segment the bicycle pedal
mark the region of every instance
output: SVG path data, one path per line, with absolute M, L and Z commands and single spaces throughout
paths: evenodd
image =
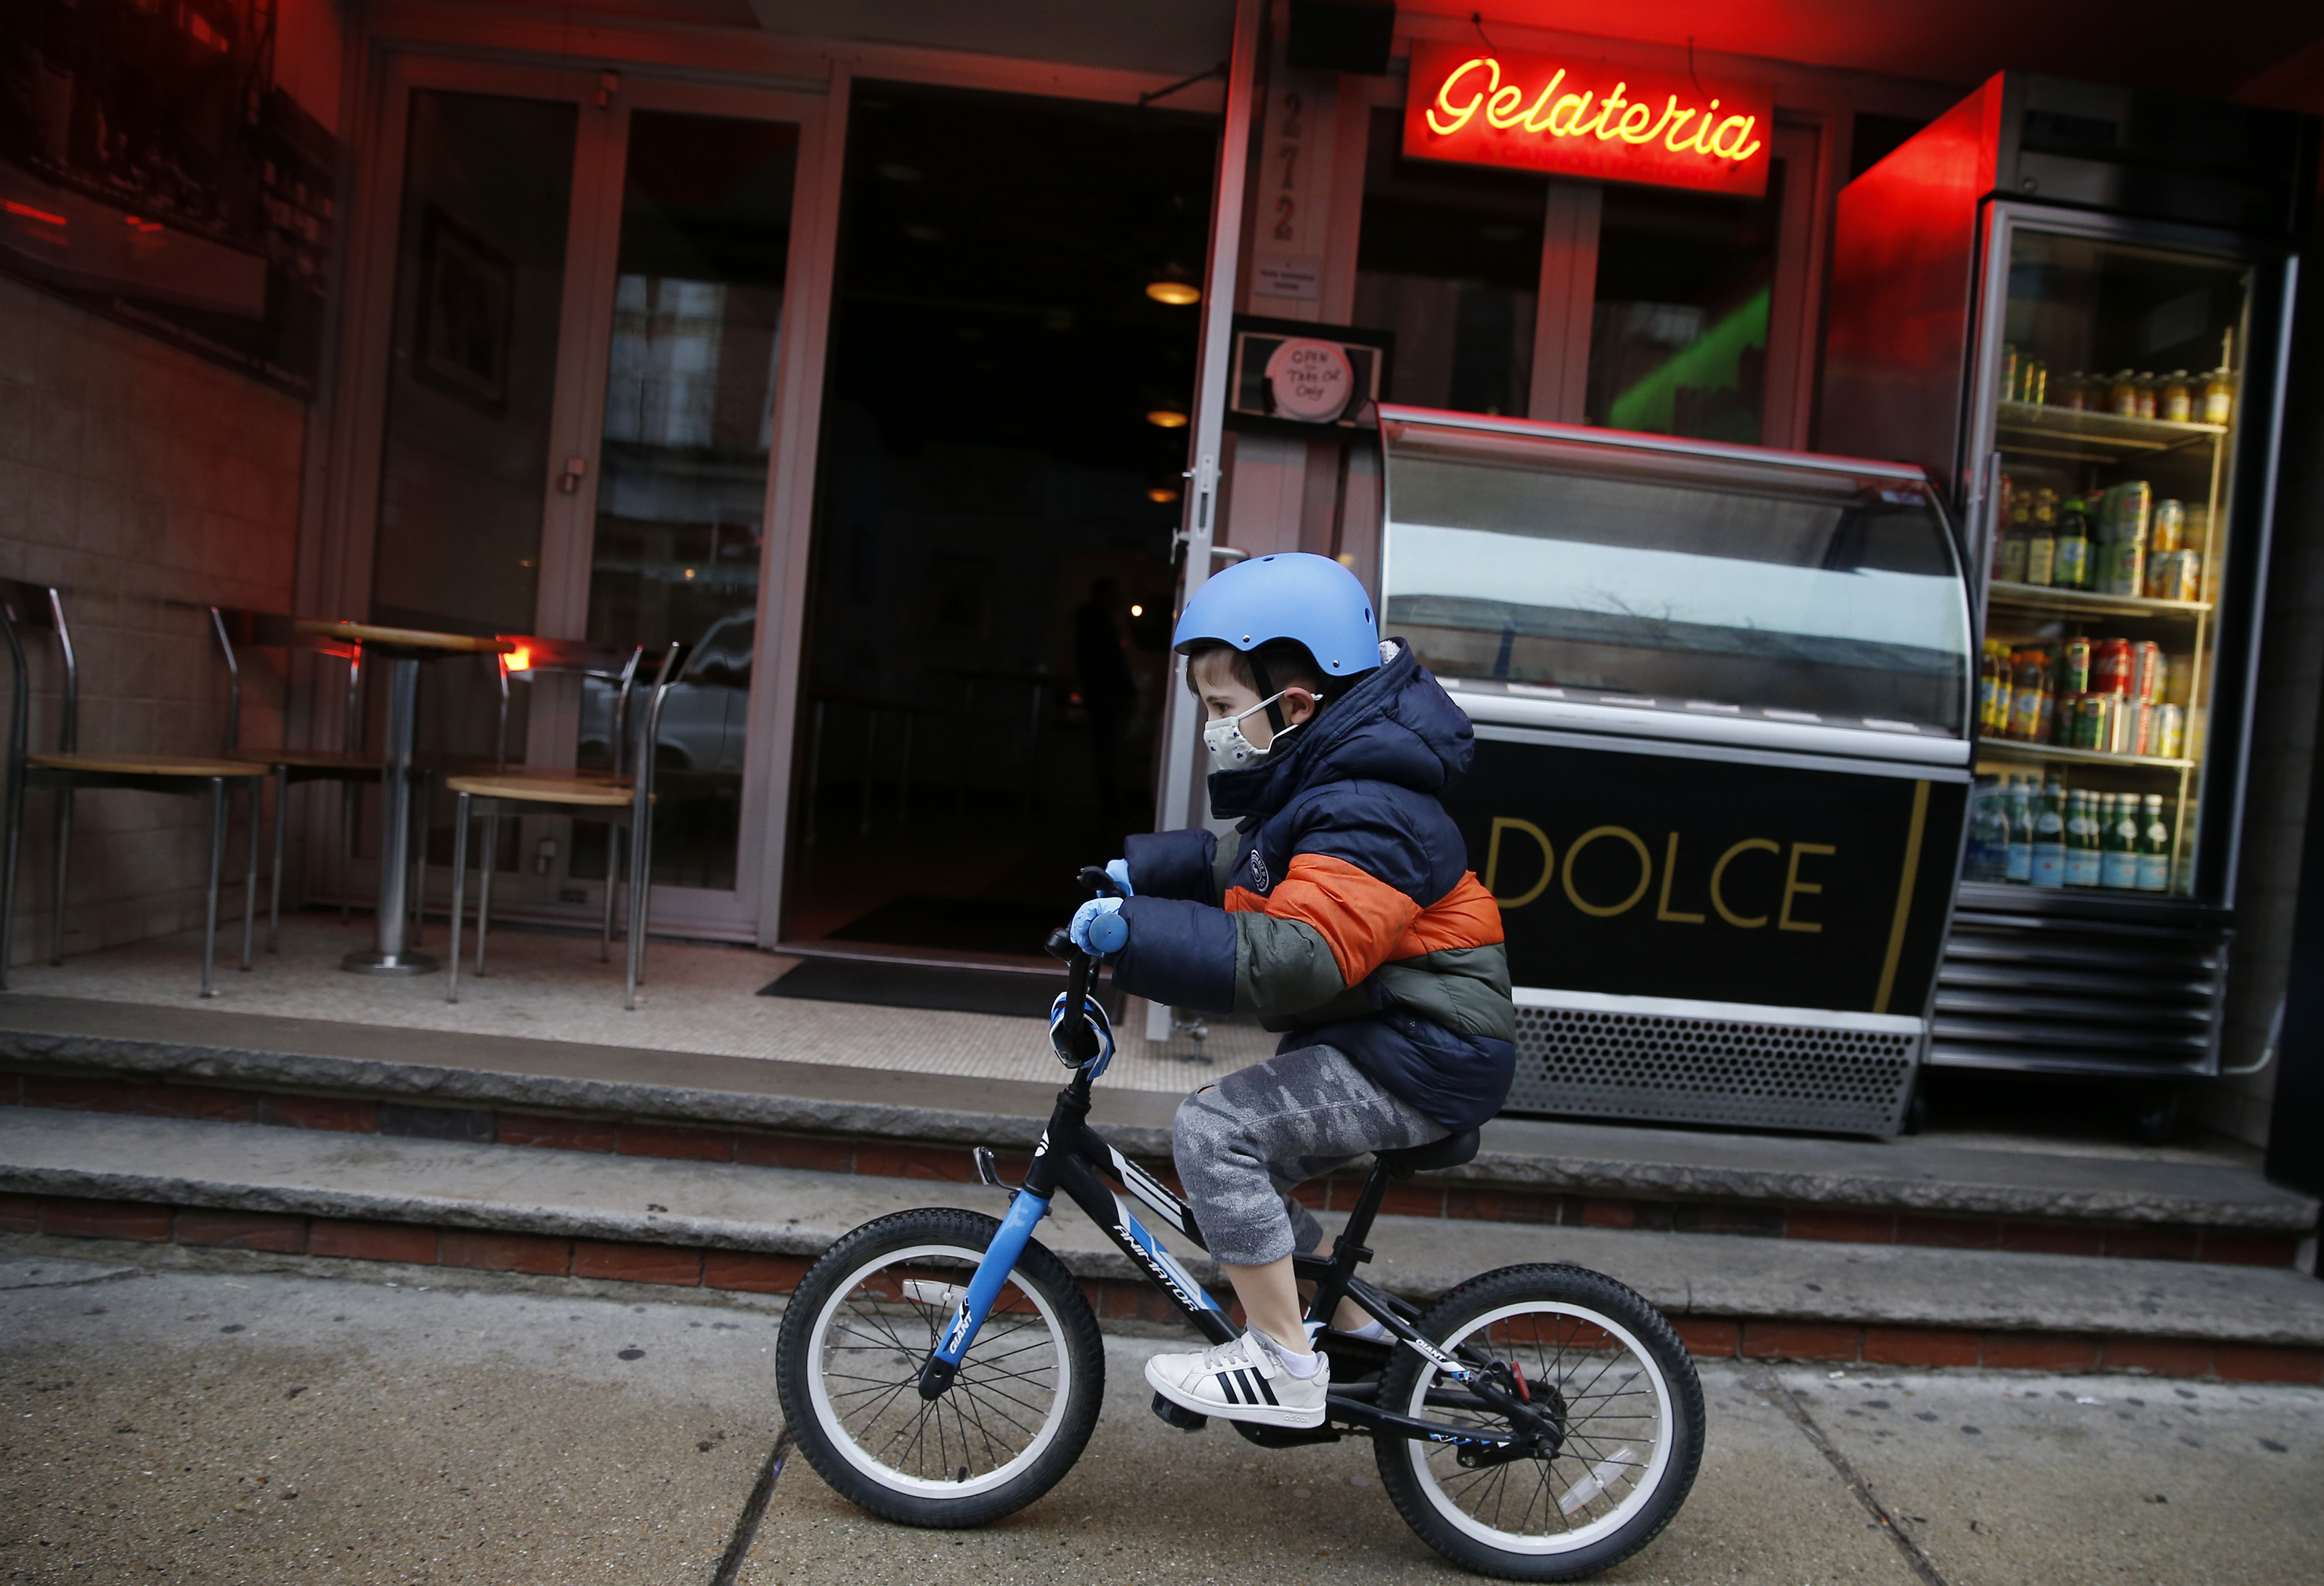
M 1154 1414 L 1167 1425 L 1185 1432 L 1198 1432 L 1206 1429 L 1208 1417 L 1182 1406 L 1157 1392 L 1153 1397 L 1151 1407 Z

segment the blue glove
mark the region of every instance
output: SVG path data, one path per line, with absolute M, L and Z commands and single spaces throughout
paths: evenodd
M 1103 867 L 1107 874 L 1114 882 L 1124 899 L 1135 895 L 1126 858 L 1111 860 Z
M 1084 953 L 1104 958 L 1120 951 L 1130 937 L 1128 923 L 1120 914 L 1123 899 L 1109 897 L 1091 899 L 1079 907 L 1067 929 L 1074 945 Z

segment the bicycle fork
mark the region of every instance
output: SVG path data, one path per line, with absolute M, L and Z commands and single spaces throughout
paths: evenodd
M 947 1390 L 959 1366 L 1029 1241 L 1035 1227 L 1050 1212 L 1050 1200 L 1028 1190 L 1020 1190 L 1012 1197 L 1009 1210 L 976 1271 L 937 1347 L 932 1352 L 918 1381 L 918 1393 L 924 1400 L 936 1400 Z

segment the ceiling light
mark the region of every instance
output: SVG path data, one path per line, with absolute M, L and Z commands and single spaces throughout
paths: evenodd
M 1148 500 L 1158 504 L 1166 504 L 1176 502 L 1179 498 L 1179 493 L 1176 489 L 1166 486 L 1153 486 L 1146 493 Z
M 1146 413 L 1147 422 L 1169 430 L 1184 427 L 1188 423 L 1188 416 L 1183 411 L 1172 409 L 1156 409 Z
M 1130 607 L 1130 613 L 1134 618 L 1142 617 L 1144 609 L 1142 604 L 1134 604 Z
M 1190 306 L 1200 301 L 1202 297 L 1201 289 L 1189 281 L 1167 278 L 1149 282 L 1145 289 L 1146 295 L 1154 300 L 1170 306 Z

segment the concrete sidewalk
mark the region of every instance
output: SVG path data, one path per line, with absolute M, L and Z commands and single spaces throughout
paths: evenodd
M 1222 1427 L 1181 1434 L 1151 1417 L 1140 1369 L 1155 1341 L 1109 1339 L 1105 1411 L 1084 1457 L 1051 1494 L 1006 1522 L 964 1533 L 927 1532 L 874 1521 L 836 1498 L 802 1459 L 788 1461 L 755 1528 L 746 1512 L 778 1422 L 770 1368 L 775 1305 L 734 1296 L 628 1304 L 544 1280 L 423 1289 L 267 1272 L 164 1272 L 49 1260 L 0 1263 L 0 1576 L 29 1579 L 469 1586 L 605 1581 L 641 1586 L 708 1586 L 729 1554 L 748 1586 L 884 1586 L 937 1580 L 1047 1586 L 1361 1585 L 1467 1580 L 1416 1542 L 1385 1500 L 1362 1440 L 1278 1452 L 1259 1451 Z M 1858 1582 L 1865 1586 L 2116 1586 L 2126 1581 L 2294 1582 L 2324 1556 L 2324 1389 L 1969 1372 L 1845 1371 L 1705 1363 L 1709 1443 L 1692 1496 L 1663 1536 L 1603 1580 L 1701 1586 Z

